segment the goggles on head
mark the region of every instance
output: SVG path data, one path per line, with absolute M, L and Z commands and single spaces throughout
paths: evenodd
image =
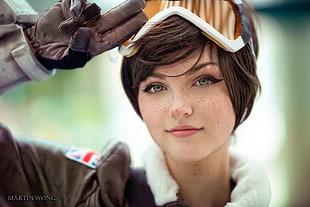
M 148 17 L 148 21 L 131 40 L 129 40 L 119 47 L 119 52 L 123 55 L 129 57 L 134 55 L 139 50 L 138 46 L 134 45 L 133 42 L 139 39 L 151 29 L 155 23 L 158 23 L 173 15 L 177 15 L 192 23 L 200 29 L 205 36 L 227 51 L 234 52 L 238 51 L 248 43 L 251 45 L 253 54 L 254 54 L 251 37 L 250 28 L 250 24 L 245 7 L 241 0 L 148 0 L 144 12 Z

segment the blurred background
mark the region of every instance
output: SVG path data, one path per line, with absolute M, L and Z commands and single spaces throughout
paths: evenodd
M 310 145 L 310 16 L 310 0 L 253 0 L 248 2 L 257 10 L 259 17 L 260 53 L 258 61 L 258 71 L 262 84 L 262 94 L 258 99 L 250 117 L 237 131 L 235 146 L 246 155 L 262 163 L 265 167 L 269 177 L 273 193 L 271 207 L 303 207 L 310 206 Z M 32 82 L 10 91 L 0 97 L 0 121 L 9 127 L 15 136 L 25 136 L 38 137 L 57 141 L 66 144 L 79 146 L 99 151 L 114 139 L 122 140 L 128 144 L 131 150 L 133 166 L 139 166 L 143 164 L 143 152 L 147 144 L 151 140 L 143 123 L 135 114 L 122 90 L 119 76 L 121 59 L 116 50 L 112 50 L 96 57 L 83 68 L 72 71 L 57 71 L 55 76 L 43 82 Z M 43 12 L 53 4 L 55 0 L 27 0 L 39 12 Z M 105 12 L 122 1 L 119 0 L 102 1 L 100 3 Z

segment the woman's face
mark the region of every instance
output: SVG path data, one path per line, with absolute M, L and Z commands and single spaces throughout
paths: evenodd
M 178 63 L 166 66 L 162 66 L 154 69 L 153 74 L 139 85 L 138 101 L 142 117 L 153 139 L 160 147 L 168 158 L 180 161 L 198 161 L 206 158 L 218 149 L 228 145 L 235 121 L 235 116 L 230 98 L 225 83 L 221 74 L 217 57 L 213 56 L 211 59 L 210 49 L 206 47 L 202 56 L 197 65 L 193 67 L 197 60 L 200 51 L 197 51 L 197 55 Z

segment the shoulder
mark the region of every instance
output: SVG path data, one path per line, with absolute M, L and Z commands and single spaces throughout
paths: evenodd
M 134 207 L 147 206 L 155 206 L 155 204 L 154 197 L 150 188 L 147 182 L 146 173 L 145 169 L 139 168 L 135 168 L 137 169 L 131 169 L 130 172 L 130 177 L 126 185 L 126 189 L 125 194 L 126 192 L 126 198 L 129 205 L 130 206 Z
M 4 182 L 4 178 L 8 176 L 9 172 L 13 171 L 13 172 L 17 171 L 18 172 L 22 170 L 19 168 L 17 169 L 18 164 L 16 160 L 19 160 L 19 155 L 17 149 L 16 143 L 14 141 L 11 133 L 7 127 L 0 123 L 0 167 L 1 165 L 0 172 L 0 177 L 3 178 L 2 180 Z
M 263 166 L 258 162 L 254 160 L 250 159 L 246 156 L 238 152 L 234 149 L 230 147 L 230 169 L 231 177 L 235 184 L 236 184 L 231 194 L 231 202 L 226 205 L 228 207 L 239 207 L 243 206 L 252 207 L 265 207 L 269 206 L 270 201 L 271 197 L 271 190 L 269 180 Z
M 130 161 L 129 152 L 127 146 L 120 142 L 115 143 L 105 150 L 101 155 L 88 149 L 79 148 L 65 145 L 51 141 L 36 139 L 14 139 L 9 130 L 4 126 L 0 124 L 0 165 L 2 166 L 0 170 L 0 200 L 6 199 L 7 196 L 14 195 L 34 195 L 38 194 L 43 195 L 54 196 L 56 200 L 54 204 L 60 206 L 74 206 L 78 204 L 84 204 L 90 206 L 100 206 L 113 203 L 116 206 L 123 206 L 126 182 L 130 176 Z

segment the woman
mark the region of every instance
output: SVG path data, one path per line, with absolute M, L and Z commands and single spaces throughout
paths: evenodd
M 260 202 L 266 199 L 266 206 L 268 202 L 269 187 L 265 188 L 266 197 L 262 196 L 256 192 L 259 185 L 253 188 L 251 197 L 236 198 L 234 189 L 238 189 L 238 182 L 233 176 L 235 170 L 233 166 L 238 162 L 229 151 L 230 139 L 236 129 L 250 114 L 256 95 L 260 88 L 260 84 L 256 72 L 256 60 L 258 49 L 258 44 L 252 18 L 253 14 L 248 5 L 239 1 L 228 1 L 194 0 L 192 1 L 149 1 L 145 11 L 147 15 L 152 11 L 161 10 L 140 31 L 129 46 L 121 48 L 121 52 L 128 56 L 124 58 L 122 68 L 122 82 L 126 93 L 138 115 L 142 118 L 157 146 L 153 150 L 156 155 L 148 154 L 146 162 L 147 178 L 155 198 L 156 204 L 161 205 L 174 200 L 183 200 L 185 206 L 234 206 L 264 206 Z M 243 38 L 243 45 L 236 46 L 239 37 Z M 211 26 L 217 29 L 217 34 L 207 27 Z M 172 189 L 160 190 L 161 185 Z M 158 169 L 166 169 L 163 174 Z M 248 202 L 235 201 L 240 199 Z M 162 160 L 158 162 L 158 155 Z M 246 193 L 251 194 L 251 189 Z M 204 23 L 199 22 L 203 19 Z
M 102 155 L 81 148 L 66 146 L 42 140 L 24 139 L 14 139 L 9 131 L 4 126 L 0 126 L 1 165 L 0 174 L 0 203 L 6 206 L 123 206 L 137 207 L 160 206 L 239 206 L 268 206 L 270 198 L 270 191 L 267 178 L 260 166 L 229 149 L 230 138 L 236 128 L 249 116 L 256 94 L 260 87 L 256 74 L 256 63 L 257 45 L 256 34 L 251 21 L 248 21 L 244 4 L 238 1 L 191 0 L 193 1 L 148 1 L 145 12 L 159 13 L 144 26 L 127 47 L 123 46 L 121 50 L 125 55 L 122 66 L 122 80 L 125 91 L 134 108 L 144 121 L 156 144 L 147 151 L 145 169 L 131 169 L 128 148 L 122 143 L 115 143 Z M 55 67 L 55 61 L 45 57 L 39 59 L 46 68 Z M 209 12 L 212 18 L 216 24 L 206 23 Z M 162 7 L 154 10 L 159 2 Z M 59 65 L 66 64 L 61 60 Z M 175 3 L 179 7 L 172 7 Z M 28 34 L 30 41 L 32 36 Z

